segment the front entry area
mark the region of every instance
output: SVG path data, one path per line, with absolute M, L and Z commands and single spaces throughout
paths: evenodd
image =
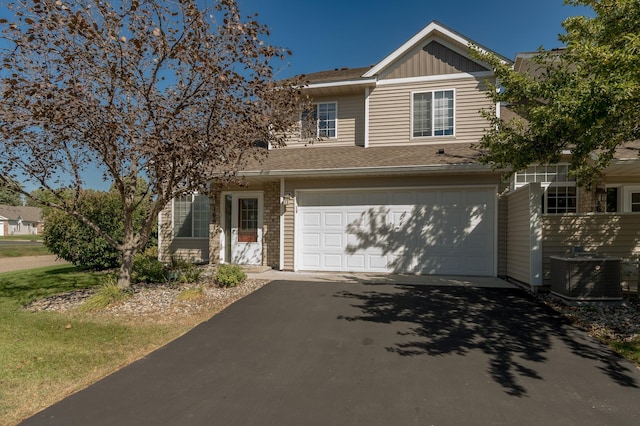
M 298 207 L 296 218 L 296 269 L 310 271 L 384 272 L 457 275 L 495 276 L 496 218 L 496 187 L 466 187 L 462 188 L 438 188 L 362 190 L 315 190 L 299 191 L 297 195 Z
M 221 199 L 221 209 L 222 239 L 221 262 L 244 265 L 262 265 L 263 215 L 263 192 L 223 192 Z

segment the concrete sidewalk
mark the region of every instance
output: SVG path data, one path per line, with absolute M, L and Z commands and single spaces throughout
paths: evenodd
M 501 279 L 493 277 L 446 276 L 434 275 L 395 274 L 383 273 L 360 273 L 338 272 L 286 272 L 260 267 L 250 268 L 245 269 L 248 277 L 256 279 L 296 281 L 305 282 L 337 282 L 371 284 L 396 284 L 442 286 L 456 286 L 490 288 L 516 288 L 513 284 Z
M 70 263 L 60 259 L 58 259 L 56 255 L 44 255 L 42 256 L 34 256 L 12 257 L 0 258 L 0 273 L 31 269 L 50 266 L 57 266 L 70 265 Z

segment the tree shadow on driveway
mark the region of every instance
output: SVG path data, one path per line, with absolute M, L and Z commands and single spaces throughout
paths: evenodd
M 335 296 L 354 300 L 353 307 L 361 310 L 362 315 L 338 317 L 348 321 L 366 321 L 392 325 L 397 328 L 398 343 L 385 349 L 401 356 L 425 356 L 468 355 L 477 350 L 489 357 L 488 373 L 495 382 L 502 386 L 507 394 L 519 397 L 527 396 L 527 390 L 522 383 L 525 378 L 544 380 L 539 370 L 531 367 L 555 361 L 563 347 L 558 341 L 565 343 L 567 354 L 591 360 L 611 379 L 621 386 L 638 388 L 638 384 L 627 362 L 604 346 L 594 342 L 583 333 L 576 329 L 565 319 L 521 290 L 468 287 L 416 286 L 399 285 L 388 291 L 369 290 L 361 293 L 345 291 Z M 593 374 L 593 370 L 585 369 L 585 374 Z M 553 359 L 548 359 L 553 349 Z

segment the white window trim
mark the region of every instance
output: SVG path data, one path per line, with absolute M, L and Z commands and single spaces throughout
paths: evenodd
M 623 185 L 623 212 L 628 213 L 639 213 L 637 212 L 631 212 L 631 203 L 632 193 L 640 193 L 640 185 Z
M 172 199 L 171 210 L 171 234 L 173 239 L 178 239 L 201 240 L 208 240 L 210 236 L 202 237 L 197 237 L 191 236 L 187 237 L 181 236 L 175 236 L 175 202 L 177 197 Z M 191 202 L 194 203 L 194 197 L 201 194 L 195 193 L 189 194 L 192 198 Z M 192 216 L 192 222 L 191 227 L 192 235 L 194 228 L 194 216 Z M 211 206 L 209 206 L 209 215 L 211 215 Z M 207 197 L 210 205 L 211 200 Z M 210 216 L 209 219 L 210 222 Z
M 567 182 L 560 182 L 540 183 L 543 192 L 544 202 L 544 214 L 556 215 L 569 214 L 574 214 L 578 213 L 580 204 L 580 191 L 576 190 L 576 212 L 557 212 L 549 213 L 548 210 L 549 206 L 548 199 L 548 193 L 547 189 L 551 187 L 577 187 L 575 180 L 574 182 L 569 181 Z
M 576 182 L 574 181 L 553 181 L 551 182 L 539 182 L 543 194 L 542 194 L 544 206 L 543 214 L 557 215 L 566 214 L 574 214 L 578 213 L 580 204 L 580 191 L 576 190 L 576 212 L 552 213 L 547 213 L 548 205 L 548 193 L 547 189 L 550 187 L 577 187 Z M 515 190 L 534 182 L 518 182 L 517 177 L 518 173 L 515 173 L 511 178 L 511 189 Z M 567 174 L 568 176 L 569 163 L 558 163 L 548 166 L 534 165 L 537 167 L 556 167 L 556 171 L 559 165 L 567 168 Z
M 339 133 L 339 109 L 338 102 L 334 100 L 330 101 L 315 102 L 313 103 L 317 111 L 318 106 L 322 104 L 335 104 L 335 136 L 331 137 L 320 137 L 319 120 L 320 119 L 316 118 L 316 133 L 315 138 L 326 140 L 337 140 Z M 308 140 L 311 138 L 307 138 L 302 134 L 303 128 L 303 122 L 302 124 L 303 116 L 303 111 L 300 114 L 300 140 Z
M 457 97 L 456 88 L 438 88 L 436 89 L 411 91 L 410 96 L 410 140 L 424 140 L 444 138 L 455 138 L 456 134 L 456 127 L 457 103 L 456 101 Z M 432 93 L 432 100 L 434 92 L 444 92 L 447 91 L 453 91 L 453 135 L 414 136 L 414 95 L 424 93 Z M 432 127 L 435 122 L 433 103 L 432 104 Z M 432 128 L 432 133 L 436 133 L 435 132 Z

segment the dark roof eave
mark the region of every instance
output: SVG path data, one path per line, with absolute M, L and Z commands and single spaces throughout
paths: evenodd
M 459 172 L 471 173 L 488 172 L 500 173 L 503 171 L 497 170 L 493 170 L 490 166 L 477 163 L 466 163 L 462 164 L 428 165 L 400 166 L 382 166 L 350 168 L 310 169 L 268 170 L 260 170 L 239 172 L 239 175 L 246 177 L 268 176 L 273 177 L 304 177 L 333 176 L 350 176 L 380 174 L 386 175 L 393 174 L 420 173 L 436 173 Z

